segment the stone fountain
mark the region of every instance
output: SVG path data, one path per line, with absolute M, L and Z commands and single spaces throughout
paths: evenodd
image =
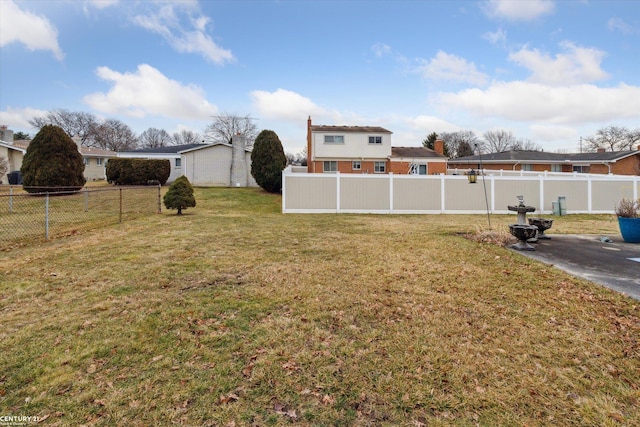
M 515 206 L 508 206 L 508 210 L 517 212 L 518 215 L 516 224 L 509 225 L 509 229 L 511 234 L 519 240 L 519 242 L 510 246 L 513 248 L 519 250 L 527 250 L 532 251 L 536 249 L 526 241 L 535 238 L 538 232 L 538 228 L 534 225 L 530 225 L 527 223 L 526 214 L 528 212 L 533 212 L 537 209 L 532 206 L 527 206 L 525 205 L 523 196 L 517 196 L 519 204 Z
M 544 233 L 546 230 L 550 229 L 553 223 L 553 219 L 537 218 L 529 218 L 528 221 L 529 225 L 532 225 L 538 228 L 538 233 L 536 237 L 538 239 L 552 239 Z

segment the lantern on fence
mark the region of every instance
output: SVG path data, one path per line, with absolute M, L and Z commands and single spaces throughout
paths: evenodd
M 477 174 L 475 170 L 473 169 L 471 169 L 467 174 L 468 182 L 471 184 L 475 184 L 477 181 Z

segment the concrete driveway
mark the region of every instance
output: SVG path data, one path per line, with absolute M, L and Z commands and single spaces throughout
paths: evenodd
M 640 301 L 640 244 L 625 243 L 620 236 L 582 235 L 552 235 L 550 240 L 541 240 L 532 246 L 536 247 L 536 251 L 516 251 L 529 257 L 554 266 L 573 275 L 610 288 Z M 611 242 L 606 242 L 602 239 L 608 238 Z

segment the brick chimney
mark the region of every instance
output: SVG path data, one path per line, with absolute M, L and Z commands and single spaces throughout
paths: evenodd
M 3 140 L 4 142 L 11 143 L 11 144 L 14 142 L 13 131 L 7 128 L 9 127 L 5 125 L 1 125 L 0 128 L 0 140 Z
M 444 155 L 444 141 L 440 139 L 436 139 L 434 143 L 434 151 L 439 154 Z
M 312 135 L 311 131 L 312 123 L 311 117 L 309 115 L 307 125 L 307 173 L 314 173 L 315 169 L 313 159 L 314 156 L 312 150 Z
M 604 148 L 597 148 L 597 153 L 605 153 L 606 151 L 606 149 Z

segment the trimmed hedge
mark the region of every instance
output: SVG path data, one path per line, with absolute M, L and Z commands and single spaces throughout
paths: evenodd
M 106 177 L 108 182 L 117 185 L 144 185 L 160 183 L 160 185 L 164 185 L 169 177 L 171 170 L 171 165 L 169 160 L 155 160 L 141 159 L 115 158 L 108 161 L 106 169 Z

